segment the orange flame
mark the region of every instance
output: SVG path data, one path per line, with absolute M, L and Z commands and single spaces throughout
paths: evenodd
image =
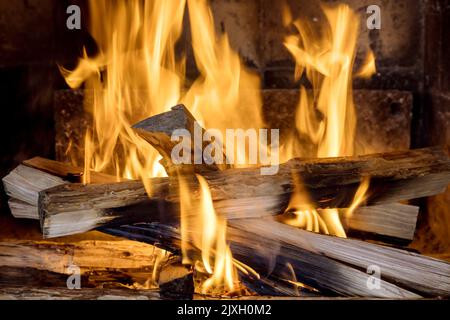
M 188 254 L 189 242 L 201 250 L 201 259 L 202 265 L 206 272 L 211 275 L 203 284 L 200 291 L 204 294 L 211 292 L 223 291 L 231 293 L 236 289 L 236 284 L 239 280 L 231 251 L 226 241 L 226 232 L 227 224 L 225 219 L 218 216 L 214 208 L 212 199 L 208 184 L 202 176 L 197 176 L 200 187 L 200 201 L 199 205 L 193 203 L 189 197 L 189 191 L 184 181 L 180 177 L 181 215 L 182 249 L 184 258 L 184 262 L 192 264 Z M 188 213 L 193 211 L 199 207 L 199 214 L 193 216 Z M 238 267 L 242 268 L 242 264 L 238 263 Z
M 317 146 L 317 157 L 333 157 L 353 155 L 356 126 L 356 118 L 352 94 L 352 75 L 355 56 L 359 22 L 357 15 L 346 5 L 342 4 L 334 7 L 322 7 L 328 23 L 320 37 L 314 31 L 317 26 L 312 26 L 310 22 L 300 20 L 292 21 L 292 16 L 289 10 L 284 10 L 283 20 L 286 26 L 292 23 L 296 28 L 299 34 L 286 37 L 285 46 L 296 60 L 296 70 L 295 75 L 298 80 L 304 72 L 313 87 L 313 94 L 309 95 L 304 87 L 300 87 L 300 98 L 296 115 L 296 127 L 298 134 L 306 136 Z M 318 211 L 304 199 L 299 199 L 299 192 L 298 187 L 291 200 L 290 211 L 294 207 L 295 218 L 284 218 L 285 222 L 312 231 L 346 237 L 337 209 L 327 209 Z M 295 138 L 291 137 L 281 156 L 284 160 L 301 155 L 301 151 L 295 148 Z M 348 212 L 352 213 L 360 203 L 367 189 L 364 184 Z M 374 57 L 372 53 L 360 74 L 367 75 L 374 70 Z

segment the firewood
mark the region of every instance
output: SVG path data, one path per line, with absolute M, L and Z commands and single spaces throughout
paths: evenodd
M 243 235 L 252 233 L 259 238 L 280 242 L 283 247 L 287 246 L 332 259 L 363 270 L 368 270 L 371 265 L 379 268 L 382 279 L 395 283 L 403 287 L 427 296 L 450 296 L 450 263 L 403 250 L 352 239 L 346 239 L 317 234 L 297 229 L 270 219 L 246 219 L 239 221 L 230 221 L 230 226 L 239 230 Z
M 29 285 L 14 286 L 4 286 L 0 287 L 0 300 L 160 300 L 160 295 L 158 290 L 140 290 L 118 289 L 112 289 L 84 288 L 81 290 L 71 290 L 66 287 L 33 287 Z
M 12 198 L 8 200 L 8 205 L 12 214 L 15 218 L 22 219 L 26 219 L 39 220 L 39 215 L 38 208 L 36 205 L 32 205 L 17 199 Z
M 362 177 L 371 177 L 370 185 L 364 205 L 379 205 L 426 196 L 442 192 L 450 181 L 450 160 L 442 150 L 434 148 L 355 157 L 307 160 L 295 159 L 280 166 L 279 174 L 272 176 L 261 176 L 258 169 L 232 169 L 210 173 L 206 175 L 217 212 L 231 218 L 251 218 L 275 215 L 283 213 L 287 206 L 294 186 L 292 175 L 296 175 L 308 191 L 315 206 L 322 208 L 345 208 L 351 204 Z M 150 221 L 179 216 L 177 211 L 173 214 L 167 213 L 177 209 L 179 200 L 177 178 L 153 178 L 148 183 L 153 187 L 149 198 L 141 181 L 136 181 L 94 185 L 68 184 L 55 187 L 41 192 L 39 208 L 44 236 L 49 237 L 59 236 L 92 229 L 113 222 L 123 224 Z M 390 228 L 382 228 L 383 222 L 377 221 L 373 231 L 376 233 L 383 229 L 383 234 L 398 237 L 410 238 L 417 216 L 417 209 L 407 208 L 399 216 L 397 230 L 391 233 Z M 199 198 L 197 181 L 186 177 L 189 190 L 192 198 Z M 349 227 L 360 228 L 364 231 L 372 231 L 371 222 L 362 227 L 360 222 L 349 222 Z M 396 219 L 396 208 L 385 211 L 392 219 Z M 371 219 L 376 219 L 378 214 L 370 214 Z M 375 211 L 365 211 L 366 216 Z M 409 223 L 402 223 L 406 217 Z
M 165 253 L 160 249 L 153 246 L 131 241 L 123 240 L 115 241 L 97 240 L 93 241 L 89 240 L 65 243 L 52 241 L 30 241 L 11 240 L 0 242 L 0 250 L 2 254 L 0 261 L 0 267 L 27 267 L 65 274 L 67 271 L 67 267 L 71 264 L 78 266 L 82 272 L 88 272 L 93 270 L 106 269 L 151 269 L 155 263 L 155 259 L 159 256 L 163 257 Z M 169 254 L 165 259 L 169 259 Z M 164 264 L 164 259 L 160 261 Z
M 82 182 L 84 171 L 83 169 L 72 165 L 40 157 L 35 157 L 25 161 L 24 160 L 23 165 L 36 169 L 61 178 L 66 181 L 73 182 Z M 126 181 L 127 179 L 118 178 L 110 175 L 90 170 L 89 175 L 90 173 L 90 183 L 94 184 L 97 183 L 111 183 L 119 181 Z
M 371 233 L 378 235 L 407 240 L 413 240 L 416 226 L 417 217 L 419 212 L 419 207 L 397 203 L 392 203 L 394 204 L 385 205 L 362 207 L 357 208 L 351 217 L 347 218 L 345 212 L 340 215 L 344 228 L 350 230 Z
M 73 272 L 71 265 L 79 268 L 82 285 L 83 289 L 87 287 L 124 286 L 131 288 L 159 288 L 160 294 L 165 297 L 191 298 L 194 292 L 192 278 L 192 272 L 185 268 L 177 268 L 176 263 L 181 259 L 151 245 L 133 241 L 121 240 L 114 241 L 98 240 L 92 241 L 88 240 L 75 242 L 23 241 L 13 240 L 0 242 L 0 250 L 2 254 L 0 261 L 0 282 L 1 286 L 24 283 L 35 286 L 65 286 L 68 278 Z
M 295 271 L 297 281 L 308 285 L 320 290 L 323 294 L 332 293 L 347 296 L 381 297 L 386 298 L 416 298 L 420 296 L 409 290 L 397 286 L 395 281 L 384 279 L 380 279 L 380 289 L 376 290 L 371 289 L 367 284 L 370 275 L 363 270 L 347 265 L 345 259 L 337 260 L 329 258 L 319 253 L 288 243 L 280 242 L 278 248 L 277 239 L 269 239 L 264 232 L 259 235 L 253 233 L 254 229 L 240 226 L 240 221 L 236 220 L 228 228 L 228 239 L 231 243 L 231 249 L 235 258 L 260 272 L 262 277 L 268 276 L 273 285 L 284 287 L 290 284 L 293 279 L 288 273 L 287 264 L 291 264 Z M 102 229 L 103 232 L 124 237 L 135 240 L 154 244 L 175 252 L 180 249 L 181 239 L 178 228 L 159 224 L 138 224 L 129 226 Z M 265 273 L 270 270 L 267 265 L 274 261 L 273 269 L 269 276 Z M 404 257 L 405 253 L 400 250 L 398 259 L 400 260 Z M 291 288 L 290 295 L 296 295 Z M 420 278 L 412 281 L 421 282 Z M 290 294 L 285 290 L 283 294 Z M 241 221 L 254 221 L 245 219 Z M 347 254 L 352 254 L 350 249 Z M 374 259 L 373 264 L 378 262 Z M 350 241 L 348 238 L 343 241 Z M 267 248 L 274 248 L 272 251 Z M 269 224 L 268 228 L 273 228 Z
M 190 133 L 192 150 L 191 159 L 191 163 L 194 164 L 194 157 L 195 149 L 194 137 L 198 134 L 202 140 L 205 130 L 198 124 L 193 116 L 184 105 L 177 105 L 167 112 L 159 114 L 135 124 L 133 128 L 139 135 L 153 146 L 163 157 L 162 163 L 168 173 L 173 173 L 181 168 L 173 163 L 171 159 L 171 151 L 177 142 L 171 140 L 172 135 L 175 130 L 184 129 Z M 183 171 L 188 172 L 205 173 L 211 171 L 223 170 L 230 167 L 225 164 L 214 164 L 210 165 L 204 164 L 199 164 L 190 166 L 183 165 Z M 204 146 L 203 142 L 198 151 L 202 154 Z
M 8 175 L 2 179 L 5 191 L 9 196 L 22 201 L 31 205 L 37 205 L 38 203 L 39 192 L 46 189 L 66 183 L 65 181 L 57 176 L 46 173 L 40 170 L 34 169 L 24 165 L 20 165 Z
M 259 271 L 258 266 L 264 271 L 263 262 L 274 258 L 276 262 L 271 277 L 287 279 L 283 270 L 289 262 L 295 270 L 298 281 L 322 290 L 352 296 L 417 297 L 415 293 L 425 296 L 450 296 L 450 263 L 407 251 L 352 239 L 345 239 L 308 232 L 270 220 L 266 219 L 248 219 L 229 221 L 228 234 L 234 257 Z M 143 242 L 153 243 L 175 252 L 179 248 L 181 239 L 177 228 L 158 224 L 140 224 L 129 226 L 102 229 L 104 232 Z M 367 282 L 371 276 L 367 272 L 373 266 L 379 267 L 381 279 L 380 289 L 369 289 Z M 275 250 L 266 250 L 272 246 Z
M 69 184 L 63 186 L 55 193 L 55 189 L 44 191 L 41 206 L 46 210 L 42 225 L 44 236 L 49 238 L 83 232 L 107 225 L 118 225 L 136 222 L 179 222 L 179 204 L 168 200 L 166 201 L 155 198 L 148 199 L 144 189 L 140 194 L 133 193 L 133 198 L 129 198 L 129 190 L 122 189 L 123 184 L 90 186 Z M 411 240 L 413 236 L 419 207 L 395 204 L 365 208 L 358 208 L 351 217 L 345 219 L 345 214 L 342 214 L 344 225 L 348 229 L 379 234 L 401 239 Z M 281 214 L 286 207 L 280 206 L 279 197 L 269 196 L 267 197 L 218 200 L 213 203 L 218 214 L 226 215 L 228 219 L 254 218 Z M 128 186 L 140 185 L 140 182 L 128 182 Z M 109 198 L 109 194 L 114 194 L 116 198 Z M 119 191 L 113 187 L 120 187 Z M 195 215 L 195 210 L 190 213 Z M 94 197 L 93 192 L 97 193 Z

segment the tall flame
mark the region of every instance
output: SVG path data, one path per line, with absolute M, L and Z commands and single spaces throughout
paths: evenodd
M 359 24 L 359 20 L 355 13 L 346 5 L 340 5 L 334 8 L 323 7 L 329 28 L 319 37 L 310 30 L 314 27 L 307 21 L 296 20 L 292 23 L 297 29 L 299 34 L 290 36 L 286 38 L 285 46 L 296 60 L 296 73 L 297 79 L 305 72 L 313 87 L 313 98 L 308 97 L 305 89 L 301 86 L 301 95 L 296 117 L 296 126 L 299 133 L 307 135 L 311 140 L 317 144 L 317 157 L 333 157 L 353 155 L 354 150 L 353 146 L 355 137 L 356 119 L 352 96 L 352 72 L 356 50 L 357 32 Z
M 213 17 L 206 0 L 188 0 L 188 4 L 192 38 L 192 45 L 196 63 L 201 75 L 192 86 L 183 100 L 192 110 L 197 119 L 203 121 L 206 128 L 216 128 L 222 130 L 232 128 L 263 128 L 263 123 L 261 112 L 260 82 L 258 76 L 253 74 L 244 68 L 237 53 L 231 49 L 227 35 L 223 34 L 219 36 L 216 34 Z
M 196 247 L 201 250 L 201 262 L 203 267 L 210 276 L 202 285 L 201 290 L 203 294 L 214 292 L 226 292 L 231 293 L 235 290 L 238 279 L 236 267 L 242 269 L 242 265 L 233 260 L 231 251 L 226 241 L 226 235 L 227 225 L 226 220 L 216 214 L 208 184 L 202 176 L 197 175 L 200 187 L 200 204 L 194 203 L 189 196 L 189 191 L 182 177 L 180 180 L 181 214 L 182 251 L 185 258 L 184 262 L 193 263 L 189 258 L 188 248 L 191 243 Z M 199 208 L 199 215 L 194 215 L 188 213 L 195 210 Z
M 298 134 L 307 136 L 317 148 L 317 157 L 328 157 L 349 156 L 354 154 L 354 145 L 356 126 L 356 118 L 352 92 L 353 69 L 356 52 L 357 33 L 359 22 L 357 15 L 346 5 L 342 4 L 334 7 L 322 7 L 327 21 L 321 33 L 315 31 L 317 25 L 313 26 L 311 22 L 298 20 L 292 22 L 292 16 L 289 10 L 284 10 L 283 20 L 286 26 L 292 23 L 296 28 L 299 34 L 286 37 L 285 46 L 296 60 L 296 78 L 299 79 L 304 72 L 313 88 L 313 92 L 310 96 L 304 87 L 300 87 L 300 98 L 296 115 L 296 127 Z M 284 218 L 285 222 L 308 230 L 345 237 L 346 235 L 341 223 L 338 209 L 326 209 L 318 211 L 306 199 L 300 199 L 299 194 L 307 191 L 299 191 L 300 181 L 294 181 L 297 187 L 292 198 L 289 210 L 294 213 L 294 217 Z M 281 156 L 285 160 L 301 155 L 301 151 L 294 147 L 295 138 L 291 137 Z M 370 76 L 374 71 L 374 54 L 370 52 L 366 63 L 360 72 L 359 76 Z M 361 186 L 348 213 L 349 216 L 362 201 L 368 186 L 368 182 Z
M 93 97 L 85 100 L 85 108 L 93 117 L 93 125 L 85 135 L 85 184 L 90 182 L 89 171 L 94 170 L 115 174 L 117 178 L 142 179 L 147 191 L 151 195 L 151 186 L 146 178 L 164 175 L 164 170 L 159 163 L 160 157 L 156 150 L 134 133 L 130 126 L 143 119 L 161 113 L 180 102 L 184 103 L 205 128 L 229 129 L 264 128 L 261 111 L 260 83 L 258 77 L 244 67 L 237 53 L 232 50 L 226 34 L 216 35 L 213 17 L 206 0 L 130 0 L 126 1 L 90 0 L 91 34 L 98 46 L 98 54 L 91 58 L 85 50 L 75 70 L 60 69 L 70 87 L 77 88 L 84 84 Z M 332 8 L 324 8 L 328 29 L 318 38 L 313 31 L 314 26 L 299 20 L 292 22 L 289 14 L 285 15 L 285 23 L 291 22 L 297 27 L 298 35 L 287 37 L 285 45 L 296 60 L 296 75 L 298 79 L 304 72 L 314 88 L 311 96 L 303 86 L 296 116 L 296 126 L 298 133 L 309 137 L 317 147 L 317 157 L 332 157 L 352 154 L 356 123 L 351 84 L 359 20 L 346 4 Z M 236 268 L 243 272 L 252 272 L 249 268 L 234 259 L 226 240 L 226 220 L 216 215 L 207 183 L 202 177 L 198 177 L 201 195 L 200 215 L 192 219 L 188 213 L 195 204 L 189 199 L 190 192 L 180 180 L 182 246 L 184 261 L 190 263 L 188 250 L 190 242 L 200 250 L 202 264 L 211 277 L 202 285 L 202 293 L 221 287 L 233 292 L 237 278 Z M 297 200 L 294 196 L 289 210 L 296 212 L 298 225 L 317 231 L 344 236 L 337 209 L 318 211 L 304 199 Z M 194 56 L 200 75 L 190 87 L 185 79 L 185 57 L 177 57 L 175 47 L 181 35 L 186 6 L 188 6 Z M 349 212 L 353 211 L 363 200 L 365 192 L 362 188 Z M 292 145 L 283 156 L 286 161 L 296 155 L 297 151 Z M 372 64 L 371 59 L 361 75 L 369 74 Z M 236 154 L 247 154 L 246 150 L 238 149 Z
M 85 170 L 104 171 L 115 175 L 119 178 L 139 178 L 165 174 L 158 163 L 159 157 L 156 151 L 132 131 L 131 126 L 141 119 L 167 110 L 179 101 L 182 82 L 183 63 L 175 60 L 175 44 L 181 33 L 185 1 L 167 1 L 159 0 L 142 2 L 137 0 L 121 1 L 96 0 L 90 2 L 91 22 L 91 33 L 97 44 L 99 53 L 95 58 L 89 58 L 85 52 L 76 69 L 70 72 L 62 68 L 68 84 L 73 88 L 79 87 L 85 81 L 87 89 L 92 89 L 93 99 L 86 102 L 85 108 L 92 113 L 94 121 L 92 129 L 86 134 L 85 153 Z M 87 174 L 85 183 L 90 181 Z

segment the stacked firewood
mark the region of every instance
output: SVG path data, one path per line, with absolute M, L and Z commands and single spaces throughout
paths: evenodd
M 450 296 L 450 264 L 412 252 L 399 246 L 413 240 L 419 208 L 403 203 L 408 200 L 442 193 L 450 182 L 450 160 L 443 150 L 434 148 L 361 156 L 324 159 L 294 159 L 281 165 L 276 175 L 260 175 L 259 168 L 232 169 L 200 165 L 184 166 L 174 165 L 169 157 L 171 148 L 170 135 L 173 130 L 182 128 L 190 130 L 195 119 L 183 106 L 177 106 L 168 112 L 148 119 L 136 125 L 133 129 L 160 152 L 169 178 L 149 178 L 148 184 L 152 186 L 151 195 L 147 193 L 142 181 L 117 181 L 115 177 L 91 171 L 91 184 L 82 184 L 82 169 L 51 160 L 36 158 L 24 162 L 3 179 L 11 211 L 15 218 L 39 219 L 44 239 L 82 233 L 93 230 L 158 246 L 179 256 L 181 247 L 179 175 L 183 175 L 193 199 L 200 197 L 198 182 L 193 173 L 201 174 L 208 182 L 216 211 L 228 220 L 228 240 L 235 258 L 255 269 L 261 277 L 241 273 L 241 279 L 249 289 L 258 294 L 293 296 L 299 295 L 298 283 L 322 295 L 336 295 L 356 297 L 408 298 Z M 320 209 L 349 207 L 360 184 L 365 178 L 371 178 L 363 205 L 350 216 L 341 218 L 346 230 L 353 237 L 348 239 L 308 232 L 282 223 L 276 217 L 285 212 L 295 187 L 295 181 L 301 181 L 310 196 L 313 207 Z M 379 286 L 368 285 L 375 267 L 380 272 Z M 376 239 L 378 243 L 363 241 L 362 237 Z M 192 215 L 198 214 L 193 207 Z

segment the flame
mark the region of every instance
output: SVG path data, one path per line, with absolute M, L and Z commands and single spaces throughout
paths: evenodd
M 356 76 L 357 77 L 368 79 L 372 77 L 376 72 L 376 61 L 375 56 L 372 50 L 369 50 L 366 57 L 364 62 Z
M 346 217 L 348 218 L 352 216 L 354 212 L 365 200 L 367 196 L 367 192 L 369 188 L 370 184 L 370 177 L 363 177 L 361 182 L 355 194 L 353 201 L 351 205 L 346 211 Z
M 142 119 L 164 112 L 178 103 L 184 103 L 205 128 L 216 128 L 222 131 L 233 128 L 265 128 L 261 112 L 260 82 L 258 77 L 244 67 L 238 55 L 231 47 L 226 34 L 216 35 L 213 17 L 206 0 L 150 1 L 134 0 L 124 1 L 90 0 L 91 34 L 98 46 L 98 53 L 91 57 L 85 49 L 76 69 L 70 71 L 61 67 L 61 71 L 70 87 L 77 88 L 84 84 L 93 97 L 85 100 L 85 109 L 93 116 L 93 126 L 86 133 L 84 151 L 85 183 L 90 183 L 90 170 L 115 174 L 117 178 L 141 179 L 150 195 L 152 186 L 146 178 L 165 175 L 158 152 L 132 130 L 131 126 Z M 296 118 L 297 133 L 308 137 L 317 147 L 317 157 L 352 155 L 356 123 L 351 91 L 352 74 L 359 21 L 354 13 L 345 4 L 332 8 L 323 8 L 328 22 L 326 32 L 318 36 L 309 22 L 293 21 L 291 14 L 286 14 L 283 21 L 287 26 L 291 20 L 299 34 L 287 37 L 285 44 L 296 60 L 296 77 L 300 78 L 305 73 L 314 88 L 311 96 L 302 86 Z M 202 286 L 202 293 L 224 287 L 228 292 L 236 289 L 237 271 L 256 274 L 253 270 L 234 259 L 226 240 L 226 220 L 216 215 L 207 182 L 199 176 L 201 199 L 199 207 L 189 198 L 190 192 L 180 179 L 182 249 L 184 262 L 194 264 L 189 257 L 189 249 L 192 245 L 201 251 L 201 262 L 210 277 Z M 291 199 L 290 213 L 294 212 L 296 225 L 315 231 L 345 236 L 336 208 L 318 211 L 305 199 Z M 181 35 L 186 4 L 188 6 L 194 56 L 200 75 L 191 85 L 185 78 L 185 56 L 179 57 L 175 54 L 176 44 Z M 292 143 L 282 155 L 286 161 L 298 153 L 293 136 Z M 245 145 L 234 151 L 238 155 L 247 154 Z M 360 203 L 364 195 L 355 197 L 355 203 Z M 349 208 L 350 215 L 359 204 Z M 194 218 L 190 212 L 200 212 Z
M 298 78 L 305 72 L 313 87 L 313 98 L 309 100 L 305 89 L 301 87 L 300 100 L 296 116 L 296 126 L 299 133 L 307 135 L 318 147 L 317 157 L 334 157 L 352 155 L 354 151 L 353 145 L 355 136 L 356 120 L 352 95 L 352 72 L 356 48 L 357 32 L 359 24 L 359 20 L 355 13 L 346 5 L 340 5 L 336 7 L 324 7 L 324 11 L 329 27 L 321 37 L 317 38 L 311 30 L 313 27 L 307 22 L 297 20 L 293 22 L 299 34 L 287 37 L 285 45 L 296 61 L 296 77 Z
M 294 21 L 289 10 L 284 10 L 283 19 L 285 26 L 291 24 L 296 27 L 298 34 L 288 36 L 285 41 L 285 46 L 295 59 L 296 63 L 295 78 L 299 79 L 304 73 L 314 89 L 310 95 L 302 85 L 300 89 L 300 97 L 295 118 L 297 134 L 301 136 L 306 136 L 317 148 L 316 157 L 328 157 L 349 156 L 354 154 L 354 145 L 356 126 L 356 118 L 352 92 L 353 67 L 356 53 L 356 44 L 358 33 L 359 20 L 357 16 L 347 5 L 342 4 L 332 7 L 322 7 L 327 21 L 326 25 L 322 26 L 321 32 L 317 31 L 318 27 L 310 22 L 298 20 Z M 282 217 L 285 222 L 311 231 L 335 235 L 341 237 L 346 237 L 337 209 L 316 210 L 302 194 L 306 194 L 299 181 L 294 181 L 296 188 L 287 211 L 290 215 Z M 293 157 L 302 155 L 302 150 L 295 145 L 297 139 L 292 135 L 283 149 L 282 159 L 287 160 Z M 364 184 L 360 187 L 353 203 L 348 210 L 349 216 L 360 204 L 369 185 Z M 375 62 L 374 56 L 371 51 L 360 75 L 367 75 L 374 70 Z
M 260 82 L 258 76 L 245 69 L 241 62 L 238 54 L 231 48 L 226 34 L 216 35 L 213 17 L 206 0 L 188 0 L 188 4 L 194 55 L 197 66 L 200 72 L 200 76 L 194 83 L 184 99 L 185 104 L 189 106 L 196 117 L 204 120 L 205 127 L 222 129 L 235 128 L 263 128 L 263 122 L 261 112 Z
M 236 290 L 238 281 L 237 268 L 246 272 L 251 269 L 241 263 L 234 260 L 230 248 L 227 243 L 226 238 L 227 225 L 226 220 L 216 214 L 208 184 L 202 176 L 196 175 L 200 186 L 200 204 L 195 204 L 190 198 L 186 183 L 183 178 L 179 178 L 181 209 L 181 227 L 182 243 L 183 263 L 193 264 L 199 266 L 197 262 L 201 262 L 201 266 L 211 276 L 202 284 L 201 291 L 204 294 L 212 292 L 227 292 L 231 293 Z M 189 255 L 189 249 L 191 243 L 201 251 L 201 261 L 197 261 L 193 262 Z M 199 214 L 195 215 L 189 214 L 198 208 Z
M 119 178 L 135 179 L 156 176 L 161 176 L 165 174 L 158 162 L 160 156 L 151 146 L 132 131 L 131 126 L 139 120 L 166 111 L 180 100 L 182 80 L 183 61 L 175 61 L 175 44 L 181 33 L 185 1 L 123 1 L 93 0 L 89 2 L 91 15 L 91 33 L 97 44 L 99 53 L 91 59 L 85 51 L 75 70 L 71 71 L 61 68 L 69 87 L 76 88 L 85 83 L 86 89 L 92 89 L 93 98 L 84 102 L 86 110 L 92 112 L 94 121 L 93 126 L 86 134 L 85 147 L 85 171 L 93 170 L 114 174 Z M 89 183 L 89 176 L 85 175 L 85 183 Z M 146 183 L 147 191 L 151 192 L 151 187 Z

